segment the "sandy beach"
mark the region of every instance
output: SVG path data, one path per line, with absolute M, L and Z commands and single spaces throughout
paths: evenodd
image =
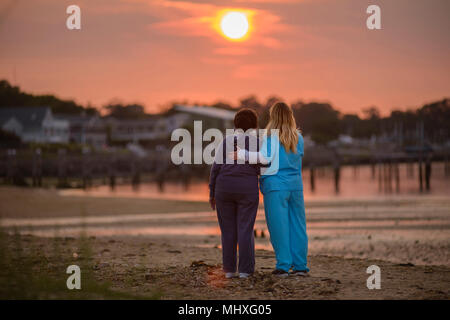
M 98 292 L 86 298 L 109 298 L 113 292 L 119 298 L 202 299 L 450 299 L 450 200 L 444 197 L 427 196 L 375 199 L 307 201 L 306 206 L 309 239 L 309 262 L 311 271 L 308 277 L 290 277 L 282 280 L 271 275 L 275 261 L 264 219 L 263 208 L 259 211 L 256 226 L 256 273 L 249 279 L 224 280 L 221 268 L 220 235 L 215 216 L 203 201 L 180 201 L 146 198 L 70 196 L 59 193 L 55 190 L 36 190 L 1 187 L 0 192 L 0 208 L 3 231 L 3 272 L 1 298 L 10 298 L 15 281 L 6 281 L 23 260 L 29 262 L 28 271 L 36 277 L 40 276 L 57 280 L 55 286 L 59 289 L 50 297 L 59 298 L 72 298 L 71 293 L 64 289 L 66 276 L 65 269 L 69 264 L 77 264 L 91 276 L 94 283 L 108 285 L 108 293 Z M 366 285 L 367 276 L 366 270 L 372 264 L 381 268 L 381 290 L 369 290 Z M 48 290 L 37 287 L 34 298 L 48 298 Z

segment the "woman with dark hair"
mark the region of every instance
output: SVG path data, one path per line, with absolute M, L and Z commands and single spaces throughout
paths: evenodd
M 213 210 L 217 209 L 217 215 L 221 231 L 223 262 L 223 268 L 226 278 L 236 277 L 237 257 L 237 247 L 239 247 L 239 261 L 237 270 L 240 278 L 246 278 L 254 272 L 255 265 L 254 240 L 253 230 L 259 202 L 258 176 L 260 168 L 256 165 L 240 164 L 233 160 L 227 159 L 226 150 L 233 151 L 236 145 L 247 146 L 247 151 L 257 151 L 258 141 L 255 133 L 258 125 L 256 112 L 250 109 L 241 109 L 234 117 L 235 129 L 240 129 L 236 134 L 227 136 L 216 151 L 216 156 L 211 170 L 209 188 L 210 186 L 210 203 Z

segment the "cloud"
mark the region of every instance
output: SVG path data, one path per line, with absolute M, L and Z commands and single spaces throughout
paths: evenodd
M 271 64 L 263 63 L 256 63 L 254 64 L 245 64 L 241 65 L 234 69 L 232 76 L 239 79 L 244 79 L 248 80 L 252 79 L 263 80 L 271 80 L 277 75 L 281 74 L 291 66 L 288 64 L 276 63 L 269 63 Z
M 231 7 L 213 4 L 214 3 L 197 3 L 186 1 L 175 1 L 163 0 L 153 2 L 154 6 L 165 12 L 162 20 L 151 24 L 150 28 L 160 33 L 170 34 L 174 36 L 195 37 L 205 37 L 210 39 L 212 43 L 220 46 L 212 52 L 222 55 L 245 55 L 254 52 L 249 47 L 262 47 L 276 49 L 281 48 L 281 42 L 278 36 L 292 29 L 290 26 L 282 22 L 280 17 L 271 12 L 264 10 L 245 7 Z M 223 38 L 219 29 L 220 18 L 223 13 L 229 10 L 237 10 L 246 13 L 250 22 L 249 38 L 244 41 L 240 42 L 231 42 Z
M 214 53 L 222 55 L 230 55 L 234 56 L 247 55 L 250 53 L 250 49 L 249 48 L 241 47 L 219 47 L 221 48 L 216 48 L 214 51 Z
M 234 66 L 240 63 L 239 62 L 239 61 L 233 58 L 215 57 L 205 57 L 200 60 L 204 63 L 212 65 L 225 66 Z

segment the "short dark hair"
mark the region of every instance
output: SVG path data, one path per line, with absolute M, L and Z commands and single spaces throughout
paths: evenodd
M 246 131 L 249 129 L 257 128 L 258 126 L 258 118 L 257 113 L 252 109 L 248 108 L 244 108 L 239 110 L 236 114 L 234 118 L 234 124 L 236 129 L 243 129 L 241 130 Z

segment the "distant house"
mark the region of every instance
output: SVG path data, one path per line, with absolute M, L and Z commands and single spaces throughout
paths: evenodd
M 105 146 L 107 142 L 107 127 L 106 123 L 99 115 L 95 115 L 91 116 L 85 114 L 73 115 L 59 114 L 55 116 L 59 119 L 65 120 L 69 122 L 69 141 L 75 143 L 93 145 L 91 146 L 100 147 Z
M 145 118 L 135 119 L 121 119 L 110 117 L 105 118 L 105 121 L 109 127 L 111 140 L 118 142 L 128 142 L 151 141 L 165 139 L 170 136 L 172 130 L 182 125 L 186 117 L 182 115 L 172 115 L 167 117 L 160 115 L 153 115 Z
M 169 136 L 173 130 L 183 127 L 190 119 L 190 118 L 189 114 L 183 113 L 174 113 L 174 114 L 164 117 L 165 119 L 166 125 L 166 129 L 168 133 Z
M 14 133 L 24 142 L 55 143 L 65 143 L 69 141 L 69 125 L 68 121 L 55 118 L 50 108 L 46 107 L 2 107 L 0 110 L 0 126 L 2 130 Z
M 234 111 L 222 109 L 217 108 L 208 106 L 195 106 L 179 105 L 175 105 L 172 112 L 179 113 L 189 115 L 188 121 L 201 120 L 205 122 L 203 129 L 208 128 L 217 128 L 223 130 L 229 128 L 234 128 L 233 120 L 236 112 Z
M 108 117 L 105 121 L 110 129 L 110 137 L 112 141 L 121 142 L 136 142 L 144 140 L 153 140 L 156 136 L 157 125 L 157 120 L 153 118 L 139 119 L 120 119 L 112 117 Z

